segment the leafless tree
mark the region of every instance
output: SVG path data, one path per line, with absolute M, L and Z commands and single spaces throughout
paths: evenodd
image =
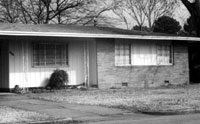
M 4 22 L 9 22 L 11 23 L 16 22 L 38 24 L 47 24 L 51 23 L 56 24 L 71 24 L 90 25 L 99 26 L 103 25 L 110 26 L 114 26 L 118 23 L 120 25 L 123 21 L 127 29 L 132 29 L 133 26 L 131 25 L 130 20 L 134 20 L 139 27 L 142 27 L 147 24 L 149 28 L 153 28 L 154 23 L 157 18 L 163 15 L 170 14 L 173 10 L 174 3 L 173 0 L 102 0 L 45 0 L 2 0 L 0 3 L 0 14 L 1 12 L 0 20 Z
M 15 1 L 11 0 L 1 0 L 0 3 L 0 15 L 3 15 L 1 16 L 0 17 L 0 21 L 2 22 L 15 23 L 19 21 L 18 18 L 19 18 L 19 14 L 20 10 L 19 12 L 19 7 L 17 6 Z
M 1 21 L 6 22 L 4 21 L 12 23 L 18 21 L 22 23 L 29 24 L 27 23 L 38 24 L 47 24 L 51 23 L 56 24 L 72 24 L 91 25 L 89 24 L 96 25 L 100 25 L 104 24 L 108 26 L 108 25 L 112 25 L 112 22 L 109 16 L 105 14 L 106 12 L 111 10 L 114 4 L 108 0 L 103 1 L 99 0 L 13 0 L 2 0 L 0 3 L 0 12 L 2 16 L 0 16 Z
M 164 15 L 171 15 L 173 12 L 176 2 L 177 1 L 171 0 L 141 0 L 144 2 L 139 2 L 140 5 L 138 6 L 141 6 L 142 10 L 144 13 L 147 19 L 148 23 L 148 25 L 150 29 L 153 28 L 154 22 L 160 17 Z
M 132 28 L 129 23 L 129 19 L 126 17 L 128 16 L 126 12 L 124 7 L 124 3 L 120 0 L 113 0 L 113 4 L 115 5 L 112 9 L 112 11 L 115 15 L 119 17 L 119 20 L 123 20 L 120 22 L 124 22 L 124 23 L 126 27 L 126 29 L 131 29 Z
M 67 15 L 67 13 L 74 14 L 69 12 L 72 12 L 74 8 L 75 9 L 79 7 L 84 5 L 86 0 L 85 1 L 83 0 L 17 0 L 18 6 L 21 8 L 22 18 L 24 21 L 24 23 L 29 23 L 40 24 L 42 23 L 47 24 L 52 23 L 56 23 L 60 24 L 61 23 L 65 23 L 62 21 L 67 19 L 66 18 L 70 15 Z
M 128 24 L 128 20 L 130 20 L 129 17 L 137 23 L 135 24 L 142 28 L 147 22 L 150 29 L 152 29 L 155 21 L 159 17 L 165 15 L 169 15 L 172 13 L 176 3 L 176 1 L 172 0 L 122 0 L 118 0 L 118 2 L 121 1 L 121 4 L 118 4 L 118 7 L 115 8 L 114 13 L 120 17 L 125 23 L 127 25 L 127 29 L 129 27 Z
M 78 15 L 82 17 L 77 17 L 80 19 L 74 22 L 77 24 L 90 25 L 99 26 L 104 25 L 108 26 L 112 26 L 113 19 L 109 14 L 105 14 L 110 11 L 111 11 L 115 4 L 112 1 L 108 0 L 103 0 L 105 1 L 99 0 L 94 0 L 89 4 L 88 4 L 80 9 L 78 13 L 82 13 Z

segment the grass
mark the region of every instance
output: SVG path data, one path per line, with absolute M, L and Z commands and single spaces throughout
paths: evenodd
M 48 100 L 56 102 L 63 102 L 79 104 L 93 105 L 97 105 L 109 107 L 120 108 L 129 110 L 133 112 L 164 113 L 172 113 L 195 112 L 199 112 L 200 110 L 200 85 L 189 85 L 182 87 L 184 86 L 166 88 L 138 89 L 134 88 L 118 89 L 96 90 L 88 90 L 84 91 L 78 90 L 57 90 L 53 92 L 45 93 L 32 93 L 28 94 L 29 97 L 37 99 Z
M 22 110 L 9 107 L 5 106 L 0 106 L 0 123 L 23 123 L 27 122 L 26 123 L 34 121 L 42 121 L 47 120 L 50 118 L 47 115 L 34 112 L 30 111 L 26 111 Z

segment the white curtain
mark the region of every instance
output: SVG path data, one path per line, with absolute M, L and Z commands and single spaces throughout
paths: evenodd
M 116 42 L 115 47 L 115 65 L 118 66 L 129 66 L 131 64 L 130 61 L 130 43 L 124 42 Z
M 117 41 L 115 44 L 115 65 L 118 66 L 127 66 L 131 65 L 140 66 L 161 65 L 168 65 L 172 64 L 172 55 L 172 47 L 171 42 L 167 41 L 137 41 L 129 42 Z
M 138 41 L 133 43 L 132 44 L 131 57 L 131 61 L 132 65 L 155 65 L 157 64 L 156 59 L 156 47 L 155 42 L 151 41 L 152 42 L 148 41 Z

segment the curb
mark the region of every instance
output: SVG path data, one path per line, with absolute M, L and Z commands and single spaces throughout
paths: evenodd
M 51 120 L 43 121 L 39 121 L 27 122 L 30 124 L 57 124 L 62 123 L 60 124 L 71 123 L 77 123 L 81 121 L 72 120 L 74 119 L 70 118 L 67 118 L 65 119 Z
M 191 114 L 200 113 L 200 110 L 193 110 L 189 111 L 188 109 L 188 111 L 186 110 L 184 111 L 160 111 L 154 112 L 156 111 L 152 112 L 154 111 L 139 111 L 140 113 L 152 115 L 178 115 Z

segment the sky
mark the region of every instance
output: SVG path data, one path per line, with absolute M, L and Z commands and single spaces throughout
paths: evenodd
M 185 7 L 184 5 L 179 6 L 181 7 L 176 8 L 175 12 L 174 13 L 174 18 L 178 20 L 182 26 L 183 24 L 184 26 L 185 21 L 186 23 L 187 18 L 189 18 L 190 14 L 189 13 Z

